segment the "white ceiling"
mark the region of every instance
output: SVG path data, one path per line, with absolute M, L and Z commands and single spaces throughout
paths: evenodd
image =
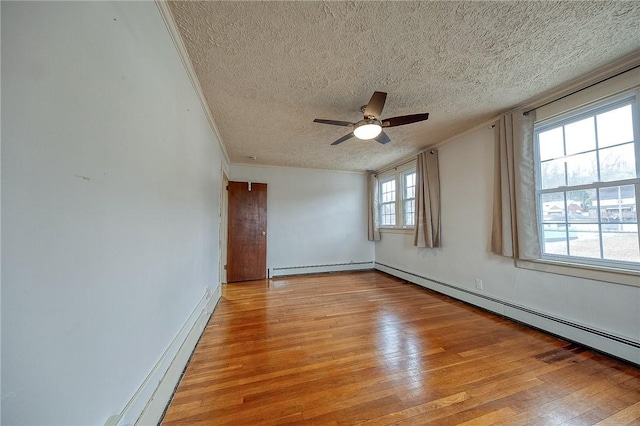
M 640 2 L 581 2 L 310 2 L 178 1 L 169 4 L 214 119 L 232 163 L 251 163 L 250 156 L 257 156 L 256 164 L 356 171 L 379 168 L 474 127 L 514 107 L 631 53 L 640 52 Z M 376 90 L 389 92 L 382 117 L 429 112 L 430 120 L 386 130 L 393 141 L 385 145 L 353 138 L 335 147 L 329 144 L 349 132 L 349 128 L 313 123 L 314 117 L 355 122 L 363 117 L 360 109 Z

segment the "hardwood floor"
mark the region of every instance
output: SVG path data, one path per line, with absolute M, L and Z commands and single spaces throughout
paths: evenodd
M 341 425 L 362 424 L 385 425 L 617 425 L 640 424 L 640 369 L 383 274 L 374 271 L 255 281 L 223 286 L 223 296 L 208 325 L 163 420 L 163 425 L 251 425 L 266 424 Z

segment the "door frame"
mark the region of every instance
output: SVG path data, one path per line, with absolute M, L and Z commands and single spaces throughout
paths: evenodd
M 227 283 L 227 270 L 226 272 L 227 258 L 228 230 L 228 191 L 227 189 L 229 180 L 224 170 L 221 168 L 221 191 L 219 213 L 219 256 L 220 260 L 219 265 L 219 279 L 221 284 Z

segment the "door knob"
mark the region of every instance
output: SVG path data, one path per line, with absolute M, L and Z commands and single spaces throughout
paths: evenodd
M 262 235 L 265 236 L 266 234 L 266 232 L 264 231 L 262 231 Z

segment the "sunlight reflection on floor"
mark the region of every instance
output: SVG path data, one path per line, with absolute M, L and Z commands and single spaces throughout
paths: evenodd
M 378 315 L 378 321 L 377 325 L 378 335 L 377 348 L 381 356 L 381 360 L 383 367 L 393 374 L 399 374 L 402 376 L 401 383 L 405 385 L 410 377 L 410 382 L 413 386 L 412 390 L 421 391 L 423 386 L 422 343 L 420 339 L 416 338 L 416 334 L 411 325 L 401 322 L 393 312 L 388 310 L 381 310 Z

